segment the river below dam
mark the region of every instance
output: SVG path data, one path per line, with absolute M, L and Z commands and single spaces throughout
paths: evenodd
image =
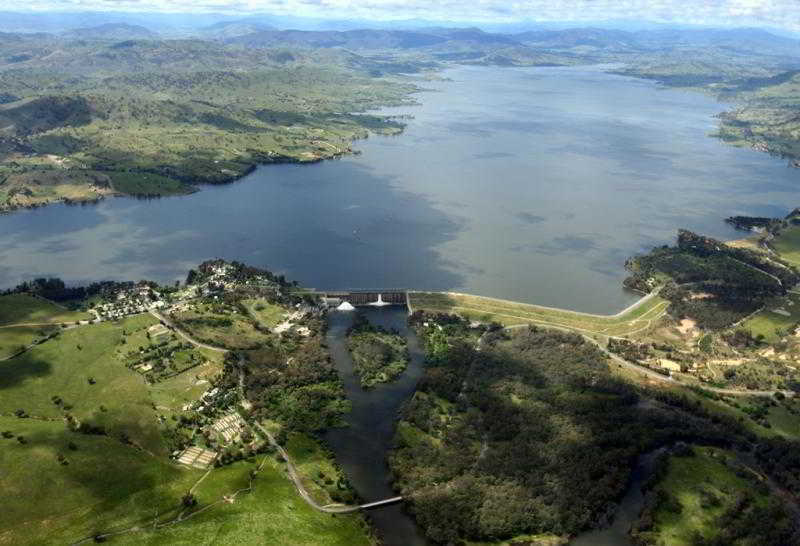
M 415 333 L 408 327 L 406 307 L 393 306 L 381 308 L 360 308 L 373 325 L 398 330 L 408 341 L 410 361 L 406 371 L 395 381 L 368 390 L 362 388 L 353 368 L 353 362 L 346 346 L 347 331 L 353 323 L 355 312 L 332 311 L 328 316 L 327 343 L 353 409 L 346 418 L 347 427 L 331 429 L 325 434 L 325 439 L 351 483 L 364 501 L 369 502 L 397 496 L 391 487 L 389 470 L 386 460 L 393 438 L 398 411 L 403 402 L 411 397 L 422 374 L 424 357 Z M 413 518 L 404 513 L 400 504 L 369 511 L 369 518 L 385 546 L 420 546 L 426 543 Z
M 380 308 L 359 308 L 373 325 L 396 330 L 408 340 L 410 364 L 399 380 L 370 389 L 363 389 L 354 371 L 352 359 L 346 345 L 347 332 L 357 312 L 333 311 L 328 314 L 328 329 L 326 341 L 348 397 L 352 404 L 352 410 L 346 418 L 347 427 L 327 430 L 324 438 L 353 486 L 365 503 L 393 497 L 398 494 L 391 488 L 391 475 L 386 461 L 391 446 L 399 410 L 402 404 L 412 396 L 423 373 L 424 354 L 416 334 L 408 327 L 406 307 L 393 306 Z M 585 533 L 570 541 L 570 546 L 620 546 L 633 545 L 627 532 L 642 510 L 644 497 L 641 488 L 652 470 L 652 464 L 657 455 L 657 451 L 640 457 L 632 473 L 630 484 L 617 509 L 610 527 Z M 373 527 L 385 546 L 424 546 L 428 543 L 412 517 L 404 511 L 402 505 L 392 505 L 367 512 Z
M 652 82 L 607 73 L 607 67 L 556 68 L 455 67 L 442 72 L 443 79 L 416 82 L 427 90 L 416 95 L 419 105 L 381 110 L 386 115 L 412 115 L 404 134 L 394 137 L 375 136 L 353 145 L 361 154 L 310 165 L 289 164 L 262 166 L 238 182 L 222 186 L 205 186 L 192 195 L 151 200 L 113 198 L 88 206 L 57 205 L 0 215 L 0 289 L 37 276 L 58 276 L 74 284 L 103 279 L 172 281 L 185 278 L 188 269 L 209 258 L 234 259 L 275 271 L 317 289 L 392 288 L 457 291 L 597 313 L 615 313 L 637 298 L 621 288 L 626 257 L 658 245 L 672 243 L 680 227 L 721 238 L 742 237 L 722 220 L 731 215 L 782 216 L 800 203 L 800 170 L 787 167 L 787 162 L 753 150 L 731 147 L 708 135 L 715 130 L 715 115 L 729 107 L 702 94 L 663 88 Z

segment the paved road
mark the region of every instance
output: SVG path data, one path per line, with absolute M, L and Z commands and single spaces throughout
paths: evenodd
M 281 445 L 277 442 L 272 434 L 258 422 L 254 422 L 255 427 L 266 437 L 269 442 L 283 458 L 286 463 L 288 474 L 295 486 L 300 496 L 313 508 L 322 512 L 335 514 L 346 513 L 352 513 L 360 510 L 374 508 L 403 501 L 403 497 L 399 496 L 372 502 L 360 505 L 343 505 L 339 504 L 323 505 L 318 504 L 311 496 L 305 487 L 289 455 Z M 240 369 L 239 380 L 239 386 L 240 396 L 242 400 L 246 400 L 244 395 L 243 374 Z M 243 358 L 240 354 L 239 362 L 243 362 Z M 245 416 L 239 415 L 246 421 Z
M 286 463 L 289 476 L 301 497 L 316 510 L 327 513 L 349 513 L 361 510 L 363 506 L 355 505 L 319 505 L 310 495 L 304 485 L 290 457 L 283 447 L 277 442 L 272 434 L 259 423 L 255 421 L 254 426 L 266 437 L 269 442 L 283 458 Z M 199 342 L 177 327 L 170 319 L 155 311 L 151 311 L 152 315 L 162 321 L 189 342 L 196 346 L 219 352 L 226 353 L 231 351 Z M 239 390 L 241 399 L 245 400 L 243 385 L 243 376 L 240 372 Z M 387 501 L 378 501 L 370 505 L 377 505 Z M 399 502 L 402 498 L 391 499 L 392 502 Z M 243 360 L 241 354 L 239 358 L 240 364 Z M 246 421 L 246 417 L 239 415 Z
M 187 341 L 196 346 L 218 352 L 225 353 L 229 352 L 229 350 L 200 342 L 194 339 L 188 334 L 175 325 L 170 319 L 154 310 L 149 311 L 153 316 L 161 321 L 175 331 L 179 335 Z
M 260 423 L 256 422 L 255 425 L 259 430 L 266 437 L 270 443 L 283 458 L 287 466 L 288 475 L 293 482 L 300 496 L 313 508 L 319 511 L 327 513 L 350 513 L 358 511 L 363 507 L 356 505 L 320 505 L 313 499 L 305 487 L 291 459 L 288 454 L 280 444 L 278 444 L 273 435 L 265 428 Z M 398 501 L 403 498 L 397 498 Z

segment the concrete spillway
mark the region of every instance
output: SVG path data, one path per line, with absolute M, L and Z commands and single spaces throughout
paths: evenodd
M 392 304 L 384 301 L 383 301 L 381 292 L 378 295 L 378 300 L 374 302 L 369 303 L 368 305 L 377 307 L 381 307 L 389 305 L 391 305 Z

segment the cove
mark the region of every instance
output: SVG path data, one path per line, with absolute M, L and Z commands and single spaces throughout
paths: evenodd
M 361 154 L 319 164 L 262 166 L 239 182 L 224 186 L 206 186 L 193 195 L 146 201 L 116 197 L 91 206 L 57 205 L 0 216 L 0 288 L 37 276 L 54 275 L 74 283 L 103 279 L 149 279 L 170 283 L 204 260 L 218 257 L 266 267 L 310 287 L 322 289 L 393 288 L 458 291 L 596 313 L 615 313 L 637 298 L 621 289 L 626 257 L 672 241 L 680 227 L 723 239 L 742 236 L 722 221 L 729 215 L 781 216 L 799 204 L 800 172 L 783 161 L 753 150 L 730 147 L 709 136 L 715 127 L 714 115 L 727 107 L 701 94 L 661 88 L 655 83 L 607 73 L 604 67 L 534 68 L 458 67 L 444 71 L 442 80 L 417 82 L 428 90 L 417 95 L 420 106 L 384 109 L 382 114 L 413 114 L 404 135 L 373 138 L 354 144 Z

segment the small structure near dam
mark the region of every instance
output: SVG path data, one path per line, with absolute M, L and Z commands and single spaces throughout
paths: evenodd
M 406 290 L 394 289 L 386 290 L 364 290 L 334 291 L 320 292 L 319 294 L 329 307 L 337 307 L 346 302 L 354 307 L 365 306 L 407 305 L 407 294 Z

